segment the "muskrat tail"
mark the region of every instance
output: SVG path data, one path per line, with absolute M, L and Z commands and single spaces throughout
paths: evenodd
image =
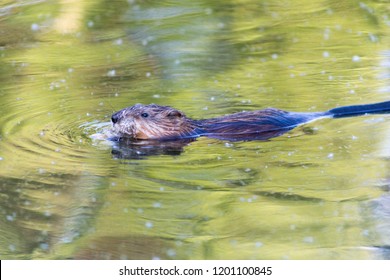
M 340 118 L 356 116 L 368 114 L 381 114 L 390 113 L 390 101 L 384 101 L 386 102 L 375 103 L 373 104 L 355 105 L 339 107 L 330 110 L 326 112 L 328 114 L 332 116 L 330 117 L 336 118 Z

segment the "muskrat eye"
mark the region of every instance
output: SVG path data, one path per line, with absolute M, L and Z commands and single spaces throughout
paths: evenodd
M 147 113 L 143 113 L 140 115 L 144 118 L 146 118 L 150 115 Z

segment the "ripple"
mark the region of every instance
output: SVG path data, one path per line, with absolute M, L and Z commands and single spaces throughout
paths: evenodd
M 94 121 L 85 123 L 79 126 L 82 130 L 83 129 L 84 133 L 97 142 L 100 140 L 105 141 L 111 136 L 110 132 L 111 124 L 110 122 L 101 122 L 96 120 Z
M 2 162 L 11 168 L 13 165 L 18 166 L 17 171 L 30 173 L 34 170 L 47 170 L 60 169 L 68 172 L 74 169 L 75 162 L 82 163 L 77 159 L 89 157 L 88 150 L 79 148 L 91 142 L 85 133 L 79 126 L 80 120 L 73 118 L 67 114 L 63 113 L 48 113 L 41 110 L 43 108 L 34 108 L 34 110 L 20 110 L 20 108 L 14 112 L 6 113 L 1 117 L 0 121 L 2 125 L 0 132 L 1 138 L 0 142 Z M 65 169 L 73 165 L 69 170 Z M 12 176 L 18 176 L 16 173 Z

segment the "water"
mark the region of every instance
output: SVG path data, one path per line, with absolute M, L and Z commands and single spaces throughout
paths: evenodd
M 143 2 L 139 1 L 10 1 L 0 4 L 0 256 L 4 259 L 342 259 L 389 259 L 390 232 L 389 187 L 389 117 L 384 115 L 335 120 L 324 119 L 296 129 L 271 141 L 232 142 L 201 138 L 196 141 L 172 146 L 162 145 L 148 146 L 115 143 L 94 137 L 109 127 L 110 115 L 115 111 L 139 102 L 174 106 L 193 118 L 208 118 L 235 112 L 271 107 L 294 111 L 322 111 L 338 106 L 389 100 L 390 18 L 387 2 L 342 1 L 326 3 L 313 1 L 256 1 L 213 3 L 198 1 Z

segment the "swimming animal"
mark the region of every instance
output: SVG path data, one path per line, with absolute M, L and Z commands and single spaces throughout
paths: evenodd
M 324 112 L 290 112 L 274 108 L 269 108 L 255 111 L 241 112 L 213 118 L 197 120 L 187 117 L 183 112 L 168 106 L 162 106 L 154 104 L 146 105 L 139 104 L 120 110 L 112 115 L 111 120 L 113 125 L 112 132 L 118 139 L 124 138 L 138 140 L 162 140 L 193 139 L 202 136 L 232 141 L 265 140 L 279 136 L 292 129 L 300 125 L 322 118 L 343 118 L 369 114 L 383 114 L 390 113 L 390 101 L 378 103 L 338 107 Z

